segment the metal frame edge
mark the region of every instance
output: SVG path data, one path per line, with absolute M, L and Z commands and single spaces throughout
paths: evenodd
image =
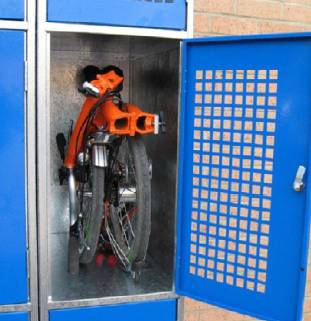
M 19 312 L 31 312 L 32 308 L 32 305 L 29 303 L 25 304 L 21 304 L 5 305 L 0 306 L 0 313 L 4 313 Z
M 37 151 L 38 155 L 37 162 L 37 169 L 38 177 L 37 181 L 38 187 L 38 191 L 37 195 L 38 199 L 38 259 L 39 271 L 38 275 L 39 279 L 39 317 L 40 321 L 48 321 L 49 318 L 47 300 L 48 302 L 48 282 L 47 277 L 48 268 L 47 263 L 48 257 L 47 232 L 48 234 L 47 223 L 47 188 L 45 178 L 47 174 L 47 167 L 46 163 L 47 159 L 46 129 L 47 119 L 46 111 L 47 101 L 47 67 L 47 34 L 45 28 L 46 14 L 47 6 L 46 1 L 37 1 Z
M 311 171 L 310 173 L 311 165 L 311 148 L 310 146 L 308 156 L 309 156 L 308 165 L 309 172 L 307 178 L 306 200 L 305 217 L 303 235 L 303 239 L 301 249 L 301 260 L 299 282 L 299 290 L 297 307 L 297 311 L 296 320 L 299 321 L 303 319 L 304 313 L 304 307 L 305 295 L 307 280 L 308 263 L 310 248 L 309 250 L 310 234 L 311 210 L 311 185 L 310 187 L 311 179 Z
M 38 282 L 37 249 L 37 200 L 36 195 L 37 191 L 36 172 L 36 0 L 28 0 L 25 12 L 27 23 L 28 23 L 27 40 L 27 45 L 26 49 L 27 55 L 27 93 L 26 126 L 26 140 L 27 188 L 27 194 L 28 242 L 29 260 L 28 264 L 29 268 L 29 292 L 31 304 L 30 311 L 31 317 L 30 315 L 31 321 L 38 321 Z
M 48 305 L 49 309 L 56 309 L 67 308 L 82 307 L 103 306 L 119 304 L 134 303 L 140 303 L 153 301 L 157 300 L 176 299 L 178 298 L 176 294 L 172 292 L 158 292 L 160 293 L 155 293 L 136 295 L 131 296 L 109 297 L 101 298 L 87 299 L 68 301 L 49 302 Z
M 65 32 L 84 33 L 95 34 L 118 35 L 124 35 L 154 37 L 163 38 L 182 39 L 188 37 L 188 32 L 184 31 L 176 31 L 172 30 L 143 28 L 127 27 L 106 26 L 96 25 L 76 24 L 45 22 L 44 25 L 46 32 Z
M 23 21 L 5 20 L 0 20 L 0 29 L 15 30 L 21 30 L 25 31 L 28 30 L 29 26 L 29 24 L 27 21 Z M 29 0 L 29 2 L 33 1 L 34 0 Z
M 180 272 L 179 270 L 180 266 L 179 262 L 180 260 L 181 250 L 180 246 L 182 233 L 181 232 L 182 219 L 180 214 L 182 207 L 183 183 L 183 175 L 184 160 L 183 155 L 185 131 L 185 116 L 186 98 L 184 90 L 185 86 L 187 70 L 186 66 L 187 58 L 187 44 L 182 42 L 180 51 L 181 53 L 181 57 L 180 94 L 180 106 L 178 130 L 178 165 L 177 182 L 177 186 L 176 225 L 177 230 L 176 255 L 175 288 L 176 294 L 182 294 L 179 292 L 180 286 Z

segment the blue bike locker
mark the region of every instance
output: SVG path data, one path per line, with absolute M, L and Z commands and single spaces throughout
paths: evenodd
M 94 0 L 87 3 L 82 0 L 48 0 L 48 21 L 53 22 L 79 23 L 96 24 L 100 24 L 116 26 L 143 27 L 148 28 L 156 28 L 182 30 L 186 30 L 186 0 L 117 0 L 113 1 L 107 0 Z
M 24 6 L 25 8 L 24 0 L 1 0 L 0 3 L 0 19 L 15 20 L 23 20 L 24 18 Z
M 166 321 L 175 321 L 177 313 L 176 304 L 176 300 L 166 300 L 162 301 L 157 301 L 141 303 L 133 303 L 114 305 L 103 307 L 75 308 L 63 310 L 54 310 L 50 311 L 50 321 L 58 321 L 77 320 L 86 321 L 90 320 L 95 321 L 120 321 L 124 319 L 131 321 L 159 321 L 157 320 Z
M 26 241 L 26 221 L 25 198 L 25 171 L 24 104 L 24 32 L 20 31 L 2 31 L 0 33 L 0 99 L 1 103 L 0 114 L 0 118 L 2 122 L 0 129 L 0 136 L 2 140 L 0 147 L 0 175 L 2 182 L 0 189 L 0 280 L 0 305 L 25 303 L 28 301 L 27 278 Z M 0 320 L 13 320 L 13 314 L 11 319 L 6 319 L 3 315 Z
M 309 237 L 311 187 L 310 182 L 311 88 L 311 33 L 303 34 L 232 37 L 186 40 L 183 47 L 182 107 L 180 137 L 179 180 L 179 219 L 176 293 L 266 320 L 291 321 L 301 320 L 307 262 L 307 248 Z M 298 167 L 303 166 L 308 170 L 303 180 L 307 187 L 299 192 L 292 189 Z
M 0 313 L 0 321 L 28 321 L 29 319 L 28 314 L 24 312 L 13 312 L 11 313 Z

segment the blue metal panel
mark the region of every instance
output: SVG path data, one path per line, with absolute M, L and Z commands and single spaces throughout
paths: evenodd
M 15 20 L 23 20 L 24 18 L 24 0 L 1 0 L 0 3 L 0 19 Z
M 131 321 L 172 321 L 176 321 L 176 300 L 166 300 L 164 301 L 160 301 L 140 303 L 123 304 L 101 307 L 96 307 L 82 308 L 59 310 L 50 311 L 50 321 L 66 321 L 70 320 L 83 321 L 120 321 L 124 320 Z
M 27 302 L 27 282 L 26 259 L 26 230 L 25 207 L 25 194 L 24 127 L 24 33 L 19 31 L 0 31 L 0 117 L 1 121 L 0 132 L 0 175 L 2 184 L 0 186 L 0 292 L 0 304 L 10 304 Z
M 293 191 L 292 184 L 299 165 L 310 166 L 311 102 L 311 34 L 302 34 L 215 38 L 185 41 L 183 51 L 183 78 L 180 144 L 179 191 L 179 220 L 177 266 L 177 293 L 267 320 L 292 321 L 301 319 L 306 270 L 310 217 L 310 209 L 311 187 L 300 193 Z M 311 184 L 311 176 L 309 175 L 307 183 Z
M 186 27 L 186 0 L 118 0 L 112 1 L 104 0 L 95 0 L 91 1 L 86 4 L 84 0 L 48 0 L 48 21 L 61 22 L 100 24 L 119 26 L 124 26 L 171 29 L 184 30 Z
M 28 315 L 28 313 L 24 312 L 17 312 L 13 313 L 0 313 L 0 321 L 27 321 L 29 320 Z

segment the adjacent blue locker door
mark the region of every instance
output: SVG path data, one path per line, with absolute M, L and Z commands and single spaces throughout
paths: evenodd
M 298 166 L 303 164 L 310 173 L 311 98 L 311 33 L 286 35 L 218 38 L 185 41 L 183 52 L 183 99 L 181 125 L 179 184 L 179 238 L 177 262 L 177 293 L 267 320 L 290 321 L 300 320 L 306 272 L 306 260 L 310 218 L 310 205 L 311 179 L 310 174 L 307 189 L 296 193 L 292 187 Z
M 48 0 L 48 21 L 61 22 L 81 23 L 100 24 L 119 26 L 144 27 L 151 28 L 158 28 L 184 30 L 186 27 L 186 1 L 184 0 L 97 0 L 90 1 L 86 3 L 84 0 Z
M 1 121 L 0 132 L 0 176 L 1 180 L 0 191 L 0 304 L 10 304 L 27 302 L 26 244 L 25 193 L 25 171 L 24 130 L 24 33 L 19 31 L 0 31 L 0 117 Z
M 0 19 L 15 20 L 23 20 L 24 18 L 24 6 L 25 8 L 24 0 L 1 0 L 0 3 Z
M 160 301 L 140 302 L 97 307 L 83 307 L 70 309 L 56 310 L 50 311 L 50 321 L 67 321 L 71 320 L 80 321 L 143 321 L 176 321 L 177 310 L 176 308 L 177 304 L 176 300 L 158 300 Z
M 0 313 L 0 321 L 28 321 L 28 313 L 24 312 L 17 312 L 13 313 Z

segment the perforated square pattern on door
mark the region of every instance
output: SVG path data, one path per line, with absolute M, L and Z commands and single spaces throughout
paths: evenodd
M 269 238 L 273 169 L 273 161 L 276 123 L 277 84 L 278 70 L 196 70 L 193 145 L 193 174 L 190 258 L 190 273 L 205 278 L 254 291 L 265 292 Z
M 179 293 L 268 320 L 292 321 L 300 319 L 305 278 L 306 252 L 309 218 L 305 213 L 307 191 L 296 193 L 292 187 L 299 164 L 307 167 L 308 162 L 311 107 L 311 74 L 305 75 L 306 61 L 311 70 L 311 48 L 310 35 L 301 36 L 295 41 L 289 36 L 230 38 L 186 41 L 183 52 L 183 102 L 181 116 L 179 186 L 179 239 L 177 261 L 177 289 Z

